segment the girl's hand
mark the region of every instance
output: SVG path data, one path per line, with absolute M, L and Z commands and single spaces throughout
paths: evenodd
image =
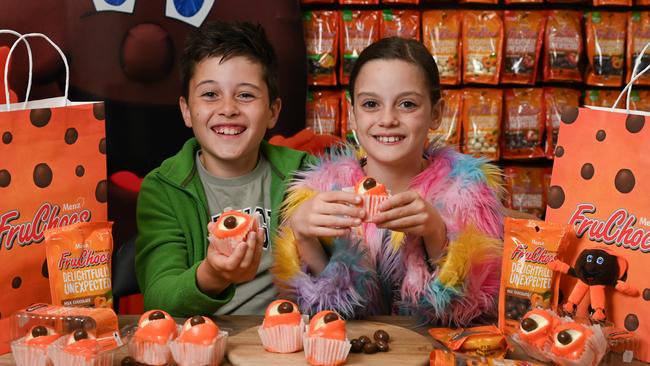
M 361 203 L 361 197 L 353 193 L 338 191 L 320 192 L 299 206 L 294 212 L 291 218 L 290 225 L 296 239 L 300 241 L 311 238 L 342 236 L 350 232 L 350 228 L 355 227 L 360 225 L 365 213 L 363 209 L 357 206 Z
M 439 236 L 441 229 L 444 234 L 444 223 L 441 217 L 437 211 L 430 203 L 426 201 L 415 191 L 410 190 L 390 196 L 379 205 L 379 213 L 373 217 L 373 222 L 380 228 L 384 228 L 409 234 L 423 237 L 425 239 Z

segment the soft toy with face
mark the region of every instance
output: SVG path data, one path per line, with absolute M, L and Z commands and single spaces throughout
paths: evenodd
M 263 326 L 265 328 L 281 325 L 299 325 L 301 320 L 301 315 L 296 304 L 290 301 L 279 299 L 281 300 L 276 300 L 269 304 L 266 310 Z
M 219 334 L 219 327 L 209 318 L 197 315 L 187 320 L 184 324 L 180 334 L 177 340 L 180 342 L 184 342 L 207 345 L 212 344 Z
M 586 249 L 581 252 L 575 263 L 575 270 L 577 277 L 590 286 L 598 285 L 611 286 L 615 286 L 621 275 L 620 270 L 619 261 L 617 257 L 608 253 L 604 250 L 598 249 Z
M 142 341 L 163 344 L 167 343 L 171 339 L 175 337 L 177 333 L 177 328 L 174 319 L 166 312 L 159 310 L 151 310 L 142 315 L 138 323 L 138 329 L 134 335 L 135 338 Z
M 50 344 L 59 338 L 61 335 L 59 334 L 53 329 L 49 327 L 41 325 L 38 325 L 31 328 L 25 339 L 25 344 L 29 346 L 34 346 L 42 348 L 46 348 Z
M 338 314 L 332 311 L 326 310 L 318 313 L 311 319 L 308 330 L 308 337 L 318 337 L 336 340 L 346 340 L 346 323 Z

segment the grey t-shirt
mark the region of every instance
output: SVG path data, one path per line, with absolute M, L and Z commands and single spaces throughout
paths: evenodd
M 236 285 L 236 291 L 232 300 L 215 312 L 220 315 L 229 314 L 245 315 L 250 314 L 263 315 L 268 304 L 277 297 L 277 291 L 272 282 L 272 278 L 269 269 L 272 264 L 272 259 L 269 226 L 271 214 L 271 202 L 270 198 L 271 180 L 271 169 L 267 160 L 261 155 L 255 168 L 246 175 L 234 178 L 218 178 L 209 173 L 202 164 L 198 152 L 196 158 L 199 176 L 204 188 L 212 221 L 215 222 L 226 208 L 237 210 L 250 214 L 258 213 L 260 217 L 260 223 L 265 233 L 265 238 L 262 255 L 256 277 L 251 281 Z

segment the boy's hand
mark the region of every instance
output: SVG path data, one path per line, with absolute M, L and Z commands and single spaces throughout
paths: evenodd
M 442 219 L 435 208 L 428 202 L 421 198 L 421 197 L 416 191 L 406 191 L 391 196 L 379 205 L 379 213 L 373 216 L 373 222 L 380 228 L 384 228 L 426 238 L 435 234 L 441 225 L 444 226 Z
M 353 193 L 338 191 L 320 192 L 319 193 L 299 206 L 295 211 L 292 216 L 290 224 L 296 239 L 301 240 L 308 238 L 342 236 L 349 232 L 351 227 L 359 226 L 366 212 L 356 205 L 361 204 L 361 197 Z

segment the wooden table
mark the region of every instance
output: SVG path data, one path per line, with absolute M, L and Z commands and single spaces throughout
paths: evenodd
M 221 329 L 228 331 L 230 335 L 234 335 L 251 327 L 261 324 L 262 320 L 262 316 L 222 316 L 215 318 Z M 427 333 L 428 327 L 422 327 L 417 325 L 413 318 L 401 316 L 378 316 L 368 318 L 371 320 L 390 324 L 410 329 L 431 339 L 432 347 L 439 347 Z M 609 361 L 608 365 L 613 365 L 646 366 L 650 364 L 635 361 L 626 364 L 622 362 L 620 355 L 614 354 L 605 358 Z M 130 315 L 119 315 L 119 322 L 120 328 L 137 322 L 138 316 Z M 126 347 L 122 347 L 115 352 L 113 366 L 119 366 L 123 358 L 128 355 Z M 15 365 L 11 354 L 0 355 L 0 366 L 4 366 Z M 182 323 L 182 319 L 178 319 L 179 323 Z

